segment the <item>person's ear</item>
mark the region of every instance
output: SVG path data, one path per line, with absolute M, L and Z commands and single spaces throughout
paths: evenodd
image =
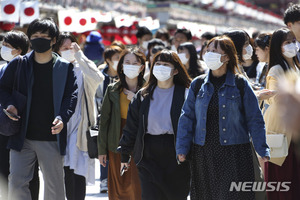
M 223 61 L 220 62 L 227 63 L 229 60 L 229 56 L 226 54 L 227 55 L 223 56 Z
M 287 25 L 288 28 L 291 29 L 292 23 L 293 22 L 288 22 Z
M 52 46 L 56 44 L 56 38 L 54 38 L 51 40 L 51 44 L 50 45 Z

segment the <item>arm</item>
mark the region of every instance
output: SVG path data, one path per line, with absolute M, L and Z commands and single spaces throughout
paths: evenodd
M 121 162 L 123 163 L 127 163 L 129 159 L 131 151 L 132 152 L 133 151 L 137 135 L 139 127 L 139 111 L 141 100 L 140 101 L 141 95 L 139 91 L 135 97 L 134 97 L 129 106 L 128 112 L 127 115 L 127 119 L 125 127 L 123 129 L 123 133 L 120 141 L 121 151 Z
M 257 99 L 249 83 L 245 79 L 245 86 L 244 91 L 245 89 L 243 100 L 243 104 L 245 112 L 245 117 L 248 129 L 252 138 L 254 146 L 257 152 L 262 158 L 265 157 L 270 157 L 270 151 L 268 146 L 266 142 L 266 133 L 264 120 L 260 109 L 258 103 Z
M 184 103 L 179 121 L 178 126 L 176 142 L 176 151 L 177 155 L 184 155 L 184 157 L 187 155 L 190 149 L 190 146 L 192 142 L 194 133 L 195 131 L 196 120 L 195 111 L 195 100 L 196 102 L 195 92 L 199 91 L 195 91 L 195 87 L 197 80 L 196 78 L 191 84 L 188 94 L 187 98 Z M 179 159 L 181 160 L 179 161 L 185 161 L 183 160 Z
M 18 58 L 19 60 L 18 56 L 17 58 L 13 60 L 7 65 L 5 70 L 3 72 L 2 76 L 0 80 L 0 104 L 5 108 L 6 108 L 10 105 L 12 105 L 16 108 L 16 104 L 12 98 L 12 93 L 14 78 L 16 69 L 18 64 Z
M 68 75 L 66 83 L 63 97 L 61 107 L 59 114 L 59 116 L 55 117 L 62 120 L 63 124 L 67 124 L 67 123 L 75 111 L 75 109 L 77 102 L 78 87 L 77 86 L 76 77 L 73 70 L 73 66 L 71 63 L 68 68 Z
M 109 126 L 111 119 L 111 102 L 109 98 L 109 95 L 111 90 L 111 86 L 109 85 L 104 96 L 101 114 L 99 131 L 98 136 L 98 155 L 107 155 L 108 151 L 107 146 L 108 140 L 108 136 Z

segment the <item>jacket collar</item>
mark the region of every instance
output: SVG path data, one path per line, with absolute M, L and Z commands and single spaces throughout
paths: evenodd
M 229 70 L 227 70 L 225 84 L 229 86 L 235 86 L 235 75 Z M 204 80 L 204 84 L 211 83 L 210 80 L 210 76 L 212 76 L 212 72 L 210 69 L 209 72 L 207 76 L 206 76 Z

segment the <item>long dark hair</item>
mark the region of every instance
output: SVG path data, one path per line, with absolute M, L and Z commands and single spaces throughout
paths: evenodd
M 243 47 L 248 39 L 249 43 L 250 43 L 250 37 L 247 32 L 246 32 L 243 30 L 232 30 L 225 33 L 223 34 L 229 37 L 233 42 L 234 43 L 238 58 L 238 60 L 241 64 L 242 63 L 244 62 L 243 55 Z
M 283 56 L 282 49 L 282 45 L 287 38 L 288 33 L 289 34 L 293 34 L 289 29 L 285 28 L 281 28 L 273 32 L 270 44 L 270 45 L 269 66 L 268 71 L 274 66 L 276 65 L 280 65 L 283 69 L 285 71 L 289 70 L 285 63 L 286 61 Z M 299 63 L 296 56 L 293 59 L 297 67 L 299 68 Z
M 139 74 L 138 77 L 138 82 L 137 89 L 139 89 L 143 86 L 144 82 L 144 80 L 145 64 L 146 58 L 144 54 L 137 48 L 132 48 L 130 49 L 125 49 L 121 54 L 117 68 L 117 72 L 119 77 L 119 81 L 121 84 L 119 88 L 118 89 L 124 88 L 129 89 L 126 80 L 126 75 L 124 74 L 123 67 L 124 59 L 127 54 L 133 54 L 136 56 L 137 60 L 139 60 L 144 68 Z
M 196 49 L 194 45 L 190 42 L 188 42 L 180 44 L 177 50 L 184 50 L 184 48 L 188 50 L 190 57 L 188 63 L 189 61 L 189 66 L 188 73 L 191 78 L 194 78 L 202 74 L 204 74 L 204 71 L 202 67 L 198 61 L 198 58 Z
M 229 58 L 228 64 L 227 65 L 227 69 L 229 69 L 232 73 L 236 73 L 236 69 L 238 69 L 237 65 L 238 61 L 237 52 L 234 44 L 232 40 L 228 37 L 224 35 L 223 36 L 219 36 L 215 37 L 208 42 L 207 47 L 209 47 L 212 42 L 215 42 L 214 45 L 215 48 L 217 48 L 219 43 L 221 49 L 222 49 Z
M 185 68 L 177 54 L 173 51 L 169 50 L 163 50 L 155 54 L 150 70 L 150 77 L 148 83 L 143 87 L 142 94 L 143 96 L 150 95 L 150 98 L 152 98 L 153 92 L 157 85 L 157 80 L 155 76 L 153 74 L 153 70 L 154 66 L 157 61 L 161 61 L 171 63 L 178 72 L 174 77 L 173 80 L 174 84 L 182 85 L 183 86 L 187 88 L 189 88 L 191 81 L 191 80 Z

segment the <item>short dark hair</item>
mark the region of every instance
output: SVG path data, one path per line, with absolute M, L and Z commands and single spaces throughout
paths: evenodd
M 36 19 L 30 23 L 27 32 L 28 38 L 30 39 L 33 34 L 37 32 L 45 33 L 48 32 L 49 37 L 52 39 L 56 38 L 57 41 L 58 39 L 59 33 L 59 29 L 57 25 L 52 18 L 44 18 L 42 19 Z
M 146 27 L 139 27 L 137 32 L 136 35 L 137 38 L 141 38 L 145 35 L 152 35 L 152 32 Z
M 70 39 L 71 41 L 72 42 L 76 42 L 77 44 L 77 40 L 74 35 L 70 32 L 61 32 L 55 45 L 54 44 L 54 48 L 53 51 L 57 53 L 58 53 L 60 48 L 63 44 L 65 40 L 66 39 Z
M 238 57 L 239 62 L 244 62 L 243 55 L 243 46 L 244 46 L 247 39 L 249 40 L 249 44 L 250 42 L 250 37 L 247 32 L 246 32 L 243 30 L 232 30 L 225 33 L 223 34 L 229 37 L 233 42 L 235 46 Z
M 202 38 L 206 38 L 207 40 L 211 40 L 214 36 L 215 38 L 215 34 L 214 34 L 210 32 L 206 32 L 201 35 Z
M 165 46 L 162 40 L 157 38 L 154 38 L 148 41 L 147 51 L 148 49 L 148 54 L 146 56 L 146 60 L 149 61 L 150 55 L 150 49 L 155 46 L 157 45 L 161 46 Z
M 286 10 L 284 14 L 284 23 L 287 25 L 288 22 L 295 23 L 293 22 L 300 21 L 300 4 L 290 4 L 288 8 Z
M 186 29 L 177 29 L 174 35 L 174 36 L 179 33 L 184 34 L 188 41 L 189 41 L 193 38 L 192 37 L 191 31 L 190 31 Z
M 165 37 L 167 41 L 168 40 L 170 39 L 170 35 L 167 29 L 165 28 L 161 28 L 160 30 L 159 28 L 155 35 L 155 38 L 162 39 L 160 38 Z
M 107 47 L 104 51 L 103 56 L 104 56 L 104 60 L 107 62 L 106 60 L 109 59 L 111 60 L 112 56 L 117 53 L 121 53 L 123 50 L 118 46 L 111 46 Z
M 30 44 L 29 40 L 27 36 L 24 32 L 20 31 L 12 30 L 14 31 L 7 32 L 4 36 L 4 37 L 3 41 L 10 44 L 13 48 L 22 50 L 21 51 L 21 55 L 25 55 L 28 51 L 29 46 Z

